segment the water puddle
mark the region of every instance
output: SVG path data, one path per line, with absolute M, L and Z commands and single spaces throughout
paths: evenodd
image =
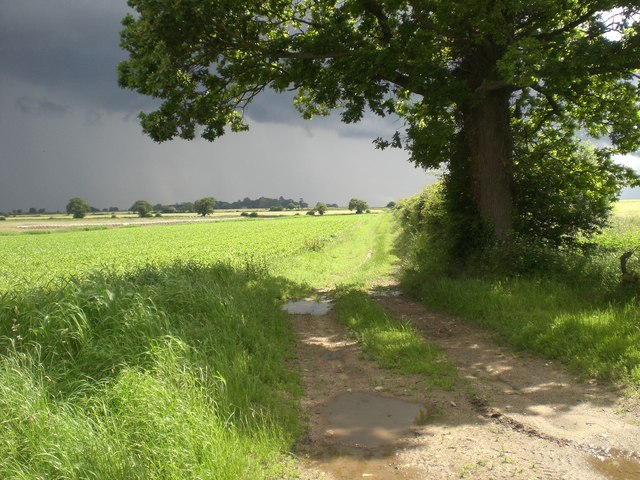
M 420 405 L 400 400 L 362 392 L 341 394 L 323 408 L 322 417 L 325 424 L 325 434 L 330 447 L 316 457 L 315 466 L 331 473 L 338 479 L 366 478 L 392 480 L 417 478 L 414 472 L 406 468 L 400 469 L 393 458 L 396 445 L 410 432 L 411 427 L 422 412 Z
M 331 310 L 332 306 L 331 302 L 327 300 L 316 301 L 306 300 L 300 300 L 296 301 L 289 301 L 282 307 L 287 313 L 291 314 L 312 315 L 317 316 L 326 315 Z
M 381 298 L 392 298 L 401 296 L 402 294 L 401 290 L 397 288 L 380 288 L 374 292 L 374 295 Z
M 612 456 L 614 457 L 601 459 L 597 457 L 592 457 L 590 460 L 590 464 L 600 473 L 612 480 L 640 480 L 640 463 L 636 460 L 622 456 Z
M 360 447 L 378 447 L 391 444 L 399 440 L 410 431 L 411 426 L 419 415 L 421 410 L 420 405 L 400 400 L 362 392 L 342 394 L 326 405 L 322 414 L 327 424 L 327 434 L 334 441 L 344 445 Z

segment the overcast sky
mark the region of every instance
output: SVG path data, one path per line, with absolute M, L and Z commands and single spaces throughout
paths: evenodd
M 377 206 L 412 195 L 434 180 L 408 162 L 405 150 L 376 151 L 371 140 L 380 135 L 387 136 L 400 126 L 372 117 L 357 125 L 346 126 L 334 118 L 306 121 L 299 118 L 289 99 L 272 93 L 263 97 L 249 110 L 251 132 L 228 134 L 215 142 L 176 140 L 157 145 L 142 134 L 136 116 L 140 110 L 150 110 L 150 100 L 117 87 L 117 63 L 127 57 L 119 47 L 120 20 L 128 11 L 125 0 L 0 0 L 0 211 L 35 208 L 63 210 L 70 197 L 79 196 L 98 208 L 113 206 L 127 208 L 137 199 L 166 204 L 212 196 L 227 201 L 263 196 L 272 197 L 304 198 L 309 204 L 320 201 L 344 205 L 354 196 Z
M 250 110 L 251 132 L 228 134 L 216 142 L 176 140 L 157 145 L 142 134 L 135 115 L 141 110 L 150 110 L 150 100 L 117 87 L 116 66 L 126 55 L 118 46 L 121 19 L 128 11 L 125 0 L 0 0 L 0 211 L 35 208 L 63 210 L 70 197 L 79 196 L 98 208 L 113 206 L 127 208 L 138 198 L 165 205 L 210 196 L 227 201 L 258 196 L 304 198 L 308 203 L 323 202 L 345 205 L 351 197 L 361 198 L 376 206 L 415 194 L 435 178 L 408 163 L 405 150 L 376 150 L 372 144 L 373 137 L 387 136 L 400 126 L 373 116 L 356 125 L 343 125 L 335 118 L 306 121 L 299 118 L 288 98 L 272 94 L 264 95 Z M 627 160 L 640 168 L 639 158 L 631 156 Z

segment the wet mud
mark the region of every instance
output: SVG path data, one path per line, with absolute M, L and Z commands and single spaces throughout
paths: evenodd
M 393 291 L 375 294 L 380 304 L 400 318 L 413 324 L 426 338 L 439 344 L 451 362 L 457 365 L 463 380 L 454 390 L 446 392 L 431 390 L 423 377 L 397 374 L 379 368 L 364 356 L 358 343 L 336 319 L 328 301 L 297 303 L 290 318 L 297 337 L 296 357 L 304 382 L 303 408 L 307 415 L 308 429 L 295 450 L 301 465 L 301 480 L 337 480 L 363 478 L 398 480 L 472 478 L 480 480 L 521 479 L 640 480 L 638 439 L 640 435 L 640 409 L 630 404 L 621 405 L 615 392 L 591 383 L 580 382 L 555 363 L 511 352 L 498 346 L 486 332 L 464 324 L 455 318 L 430 312 Z M 328 310 L 323 314 L 317 310 L 319 303 Z

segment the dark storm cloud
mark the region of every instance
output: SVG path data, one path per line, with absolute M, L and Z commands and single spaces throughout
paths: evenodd
M 40 98 L 41 99 L 23 96 L 16 101 L 16 106 L 22 113 L 29 114 L 35 113 L 46 116 L 59 117 L 64 116 L 69 110 L 69 106 L 46 99 Z
M 152 110 L 157 102 L 117 87 L 117 63 L 127 57 L 118 45 L 122 19 L 128 10 L 125 0 L 0 0 L 0 171 L 0 211 L 31 208 L 63 209 L 70 197 L 79 196 L 99 207 L 115 206 L 126 207 L 141 197 L 159 203 L 175 203 L 212 195 L 223 200 L 265 196 L 304 197 L 307 201 L 346 202 L 354 195 L 378 206 L 416 192 L 429 179 L 407 163 L 404 151 L 374 151 L 370 141 L 377 136 L 387 136 L 398 128 L 392 123 L 369 115 L 356 125 L 342 125 L 338 113 L 306 122 L 293 105 L 292 94 L 264 93 L 245 112 L 252 127 L 249 133 L 228 135 L 212 144 L 201 140 L 154 143 L 143 134 L 135 119 L 138 112 Z
M 246 113 L 251 122 L 302 126 L 306 128 L 335 130 L 341 138 L 365 139 L 372 140 L 379 137 L 388 138 L 397 130 L 402 128 L 402 122 L 396 117 L 379 117 L 367 111 L 360 122 L 349 124 L 342 123 L 339 111 L 333 112 L 327 117 L 316 117 L 311 120 L 304 120 L 294 105 L 294 92 L 288 92 L 280 94 L 269 90 L 264 92 L 248 106 Z
M 17 81 L 43 88 L 62 97 L 110 111 L 122 110 L 129 111 L 144 108 L 150 102 L 133 93 L 120 90 L 117 85 L 117 64 L 126 57 L 119 44 L 120 21 L 128 11 L 125 1 L 39 0 L 18 1 L 12 0 L 0 0 L 0 74 Z

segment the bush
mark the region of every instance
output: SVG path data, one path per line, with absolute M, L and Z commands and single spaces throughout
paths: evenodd
M 363 200 L 355 198 L 352 198 L 349 203 L 348 208 L 350 210 L 355 210 L 356 215 L 357 214 L 361 214 L 368 210 L 369 208 L 368 203 Z
M 2 215 L 0 215 L 0 221 L 5 221 L 6 219 L 6 217 Z
M 518 235 L 529 240 L 540 241 L 556 246 L 577 244 L 581 238 L 590 236 L 601 231 L 608 223 L 612 207 L 623 186 L 633 183 L 635 175 L 627 168 L 614 163 L 608 151 L 595 149 L 590 144 L 576 142 L 564 143 L 549 134 L 532 148 L 517 157 L 514 167 L 514 204 L 515 210 L 514 229 Z
M 258 212 L 251 212 L 249 215 L 249 217 L 254 218 L 258 217 Z

